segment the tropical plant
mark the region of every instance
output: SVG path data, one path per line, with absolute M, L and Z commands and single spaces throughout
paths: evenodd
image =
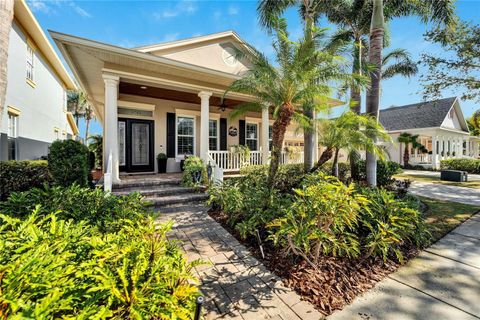
M 56 140 L 49 147 L 48 161 L 49 169 L 52 175 L 55 184 L 61 186 L 69 186 L 75 183 L 81 186 L 86 186 L 88 182 L 89 167 L 88 164 L 88 148 L 84 145 L 77 141 L 71 140 Z
M 365 251 L 364 256 L 382 256 L 386 261 L 390 254 L 394 254 L 399 261 L 403 262 L 402 246 L 410 243 L 416 247 L 420 247 L 427 243 L 430 235 L 427 230 L 423 219 L 419 211 L 410 207 L 409 203 L 401 201 L 395 197 L 393 193 L 383 189 L 369 189 L 365 188 L 360 190 L 369 201 L 367 210 L 363 210 L 359 220 L 359 225 L 358 232 L 360 240 Z
M 382 187 L 386 187 L 390 186 L 394 183 L 395 179 L 392 177 L 396 174 L 401 173 L 402 169 L 399 163 L 392 161 L 377 161 L 377 176 L 376 178 L 377 182 L 377 186 Z M 358 162 L 359 168 L 359 180 L 366 181 L 366 161 L 361 160 Z
M 320 120 L 319 127 L 319 143 L 326 147 L 314 169 L 315 170 L 321 167 L 327 161 L 331 159 L 326 156 L 333 156 L 332 175 L 338 177 L 338 158 L 340 150 L 344 150 L 349 154 L 354 150 L 365 150 L 374 153 L 383 159 L 383 149 L 375 143 L 378 139 L 387 142 L 392 140 L 380 124 L 378 124 L 372 117 L 359 115 L 352 111 L 346 111 L 340 116 L 334 119 L 328 120 Z
M 410 145 L 411 143 L 414 147 L 419 147 L 418 142 L 417 144 L 418 135 L 413 135 L 407 132 L 402 132 L 397 139 L 398 142 L 404 144 L 403 163 L 405 167 L 409 167 Z
M 90 143 L 89 141 L 88 147 L 90 151 L 94 152 L 95 156 L 95 162 L 97 167 L 102 168 L 103 164 L 103 138 L 101 135 L 97 134 L 89 137 Z
M 0 5 L 0 19 L 1 23 L 0 42 L 0 129 L 2 126 L 2 120 L 4 112 L 7 84 L 7 79 L 8 57 L 9 48 L 10 32 L 12 25 L 14 10 L 14 0 L 3 0 Z
M 83 116 L 85 120 L 85 140 L 87 144 L 89 140 L 89 134 L 90 124 L 91 120 L 95 119 L 95 115 L 93 109 L 91 105 L 87 103 L 86 107 L 85 108 L 85 112 Z
M 184 169 L 182 177 L 182 184 L 187 187 L 198 187 L 202 185 L 208 185 L 208 181 L 207 170 L 205 165 L 201 158 L 194 156 L 190 156 L 185 159 Z
M 267 106 L 274 117 L 271 161 L 268 181 L 271 187 L 274 183 L 276 174 L 279 166 L 283 141 L 287 127 L 293 119 L 300 124 L 308 122 L 303 113 L 303 106 L 310 101 L 316 102 L 311 107 L 317 110 L 326 110 L 330 86 L 334 80 L 348 81 L 346 80 L 360 81 L 342 70 L 342 59 L 327 52 L 318 50 L 317 44 L 323 37 L 325 31 L 314 28 L 305 33 L 299 42 L 289 41 L 285 19 L 277 19 L 273 27 L 275 38 L 273 45 L 278 66 L 274 66 L 263 54 L 255 51 L 253 55 L 248 55 L 252 68 L 245 76 L 238 80 L 234 81 L 228 89 L 230 91 L 245 93 L 253 96 L 257 99 L 252 102 L 241 104 L 232 114 L 232 118 L 248 111 L 258 111 Z
M 272 230 L 271 240 L 277 245 L 281 245 L 287 252 L 300 256 L 312 266 L 316 268 L 321 255 L 348 256 L 355 257 L 360 254 L 360 246 L 354 232 L 361 209 L 369 202 L 363 195 L 355 194 L 355 188 L 354 184 L 346 185 L 332 177 L 321 177 L 316 183 L 305 188 L 295 190 L 296 196 L 292 205 L 280 218 L 276 219 L 266 226 Z
M 90 108 L 87 98 L 86 94 L 81 90 L 71 90 L 67 92 L 67 110 L 72 113 L 75 119 L 77 127 L 79 124 L 79 119 L 85 116 L 87 109 Z
M 36 208 L 32 213 L 22 219 L 0 214 L 0 318 L 5 319 L 52 319 L 56 318 L 101 319 L 192 319 L 195 306 L 195 298 L 199 293 L 195 285 L 197 281 L 192 273 L 192 268 L 202 263 L 198 260 L 187 263 L 178 245 L 166 238 L 173 224 L 172 222 L 161 224 L 155 223 L 153 219 L 121 220 L 121 229 L 116 232 L 105 235 L 98 233 L 97 229 L 83 221 L 77 222 L 61 219 L 54 213 L 41 216 Z

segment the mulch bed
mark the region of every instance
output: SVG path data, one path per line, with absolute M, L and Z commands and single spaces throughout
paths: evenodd
M 390 259 L 385 262 L 381 258 L 355 259 L 323 256 L 316 269 L 315 269 L 299 258 L 285 255 L 276 248 L 267 243 L 263 244 L 265 259 L 263 259 L 256 239 L 241 239 L 237 231 L 226 223 L 226 217 L 221 211 L 210 210 L 209 215 L 218 222 L 252 252 L 255 257 L 265 265 L 268 269 L 284 279 L 284 284 L 295 290 L 303 299 L 312 303 L 323 315 L 329 315 L 335 311 L 340 309 L 352 302 L 356 296 L 372 288 L 378 282 L 394 271 L 401 265 L 397 262 Z M 403 249 L 405 260 L 409 260 L 418 254 L 418 250 L 411 248 Z

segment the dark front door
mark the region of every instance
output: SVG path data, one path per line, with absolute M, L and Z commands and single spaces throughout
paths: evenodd
M 119 157 L 120 171 L 133 172 L 143 172 L 154 171 L 154 121 L 149 120 L 127 119 L 119 119 L 118 126 L 119 152 Z

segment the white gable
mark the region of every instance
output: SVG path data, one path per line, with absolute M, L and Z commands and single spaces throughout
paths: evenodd
M 233 74 L 240 75 L 249 69 L 249 63 L 245 58 L 238 61 L 235 57 L 238 50 L 248 51 L 247 46 L 234 32 L 230 31 L 206 36 L 170 42 L 162 44 L 139 48 L 136 50 L 159 56 L 215 70 Z
M 454 129 L 464 131 L 468 131 L 468 127 L 465 122 L 465 119 L 457 101 L 456 101 L 445 118 L 441 126 L 442 127 Z

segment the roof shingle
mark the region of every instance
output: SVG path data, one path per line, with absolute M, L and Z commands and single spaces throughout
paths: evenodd
M 440 127 L 456 99 L 455 97 L 436 100 L 401 106 L 380 110 L 379 115 L 379 121 L 387 131 L 393 131 L 410 129 L 436 127 Z

